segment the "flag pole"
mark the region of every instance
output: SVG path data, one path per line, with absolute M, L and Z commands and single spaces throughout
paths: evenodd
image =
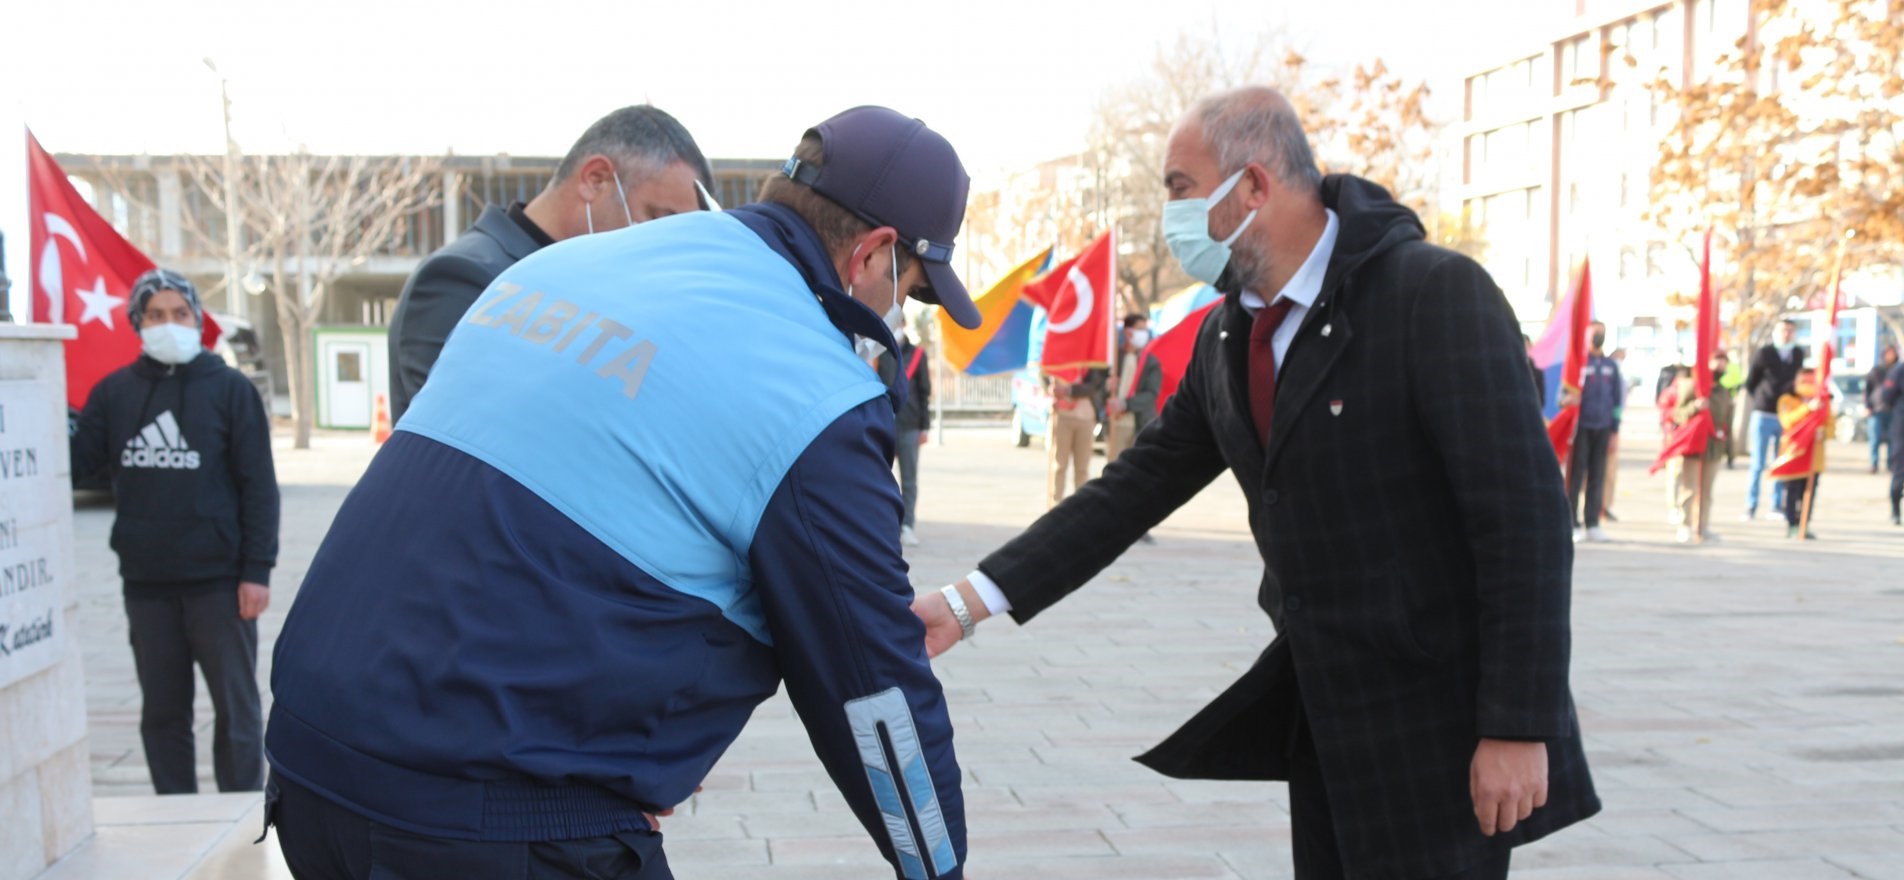
M 1709 499 L 1706 490 L 1706 481 L 1710 444 L 1712 440 L 1708 439 L 1706 448 L 1700 449 L 1695 489 L 1695 512 L 1694 524 L 1697 530 L 1695 536 L 1697 540 L 1704 541 L 1709 525 L 1707 508 Z
M 1106 230 L 1106 243 L 1110 267 L 1109 288 L 1105 296 L 1105 303 L 1107 330 L 1107 376 L 1105 418 L 1106 466 L 1110 464 L 1117 446 L 1117 414 L 1111 413 L 1111 406 L 1120 387 L 1119 369 L 1121 365 L 1121 357 L 1117 345 L 1116 292 L 1118 277 L 1116 267 L 1116 247 L 1114 226 Z
M 1807 477 L 1804 501 L 1802 507 L 1798 538 L 1803 541 L 1809 534 L 1809 523 L 1815 492 L 1817 480 L 1817 475 L 1815 472 Z
M 1819 445 L 1824 441 L 1824 428 L 1830 424 L 1832 395 L 1828 384 L 1834 352 L 1841 293 L 1842 268 L 1849 240 L 1856 236 L 1856 229 L 1846 231 L 1839 241 L 1831 277 L 1830 299 L 1828 303 L 1826 337 L 1820 349 L 1822 355 L 1820 392 L 1822 400 L 1824 422 L 1814 429 L 1811 467 L 1807 482 L 1799 527 L 1799 536 L 1802 540 L 1809 532 L 1809 521 L 1813 505 L 1819 468 L 1818 459 L 1823 450 Z

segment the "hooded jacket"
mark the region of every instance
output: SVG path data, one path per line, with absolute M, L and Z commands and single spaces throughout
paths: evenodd
M 980 564 L 1024 623 L 1080 586 L 1227 469 L 1245 493 L 1250 529 L 1265 563 L 1257 599 L 1278 634 L 1246 674 L 1140 762 L 1177 778 L 1288 779 L 1291 735 L 1305 723 L 1313 736 L 1349 878 L 1401 880 L 1449 874 L 1590 816 L 1598 809 L 1569 689 L 1571 540 L 1565 493 L 1526 372 L 1524 343 L 1506 298 L 1473 260 L 1427 243 L 1417 217 L 1368 180 L 1332 174 L 1321 184 L 1321 199 L 1341 220 L 1322 286 L 1279 367 L 1273 423 L 1265 444 L 1250 417 L 1247 350 L 1252 318 L 1235 290 L 1203 321 L 1183 383 L 1158 417 L 1104 472 Z M 1481 836 L 1473 812 L 1468 770 L 1480 737 L 1545 742 L 1551 787 L 1547 805 L 1494 841 Z
M 103 467 L 109 472 L 118 512 L 110 535 L 128 595 L 234 588 L 239 581 L 266 584 L 277 555 L 280 500 L 271 451 L 269 424 L 258 392 L 244 376 L 207 351 L 185 365 L 166 365 L 144 356 L 102 379 L 93 389 L 78 420 L 71 443 L 73 472 L 89 473 Z

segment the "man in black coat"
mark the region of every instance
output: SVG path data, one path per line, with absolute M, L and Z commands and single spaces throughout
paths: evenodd
M 1569 687 L 1571 547 L 1565 496 L 1528 376 L 1513 312 L 1483 269 L 1468 258 L 1426 243 L 1419 219 L 1372 182 L 1340 175 L 1320 178 L 1295 112 L 1273 89 L 1249 88 L 1207 99 L 1181 121 L 1168 144 L 1166 237 L 1192 277 L 1213 277 L 1227 298 L 1202 325 L 1187 375 L 1157 421 L 1103 474 L 987 559 L 965 580 L 916 600 L 932 653 L 949 649 L 976 621 L 1006 608 L 1020 624 L 1074 591 L 1227 468 L 1246 494 L 1251 528 L 1265 563 L 1258 598 L 1279 634 L 1247 674 L 1141 762 L 1179 778 L 1288 780 L 1296 876 L 1303 878 L 1505 878 L 1509 851 L 1598 811 Z
M 670 115 L 648 104 L 620 108 L 594 123 L 572 147 L 546 188 L 529 202 L 487 207 L 470 229 L 426 258 L 405 284 L 389 328 L 391 420 L 400 419 L 425 382 L 450 333 L 479 296 L 502 271 L 540 248 L 577 235 L 619 229 L 644 221 L 706 207 L 701 188 L 714 185 L 709 165 L 689 133 Z

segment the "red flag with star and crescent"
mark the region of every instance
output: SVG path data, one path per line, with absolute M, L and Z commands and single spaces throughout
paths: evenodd
M 1771 476 L 1778 479 L 1807 478 L 1816 472 L 1819 439 L 1833 416 L 1831 376 L 1832 362 L 1836 355 L 1834 342 L 1842 300 L 1841 279 L 1847 242 L 1840 240 L 1831 276 L 1824 337 L 1818 353 L 1819 366 L 1816 373 L 1817 405 L 1797 421 L 1783 430 L 1779 454 L 1770 469 Z
M 1111 341 L 1115 303 L 1112 233 L 1106 231 L 1079 255 L 1058 265 L 1042 277 L 1026 285 L 1021 296 L 1046 310 L 1049 320 L 1041 361 L 1044 372 L 1054 375 L 1072 376 L 1087 368 L 1108 366 L 1112 350 Z
M 75 409 L 82 408 L 94 385 L 106 375 L 132 362 L 141 353 L 140 337 L 130 327 L 125 305 L 134 280 L 155 266 L 148 257 L 127 241 L 77 193 L 65 173 L 29 131 L 27 135 L 31 265 L 31 315 L 39 323 L 68 324 L 77 328 L 78 337 L 65 343 L 68 405 Z M 204 323 L 202 342 L 209 348 L 215 343 L 221 330 L 208 314 Z
M 1710 266 L 1712 231 L 1708 230 L 1704 235 L 1701 260 L 1701 278 L 1696 320 L 1694 374 L 1696 398 L 1710 400 L 1714 381 L 1709 362 L 1718 349 L 1719 323 L 1716 295 L 1712 285 Z M 1714 436 L 1723 439 L 1727 426 L 1715 425 L 1708 411 L 1700 410 L 1667 437 L 1660 454 L 1648 473 L 1656 473 L 1675 457 L 1704 454 Z

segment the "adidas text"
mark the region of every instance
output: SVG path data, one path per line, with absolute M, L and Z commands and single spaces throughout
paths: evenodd
M 201 460 L 198 452 L 163 449 L 142 448 L 124 450 L 121 459 L 121 467 L 138 467 L 168 469 L 193 470 L 200 468 Z

